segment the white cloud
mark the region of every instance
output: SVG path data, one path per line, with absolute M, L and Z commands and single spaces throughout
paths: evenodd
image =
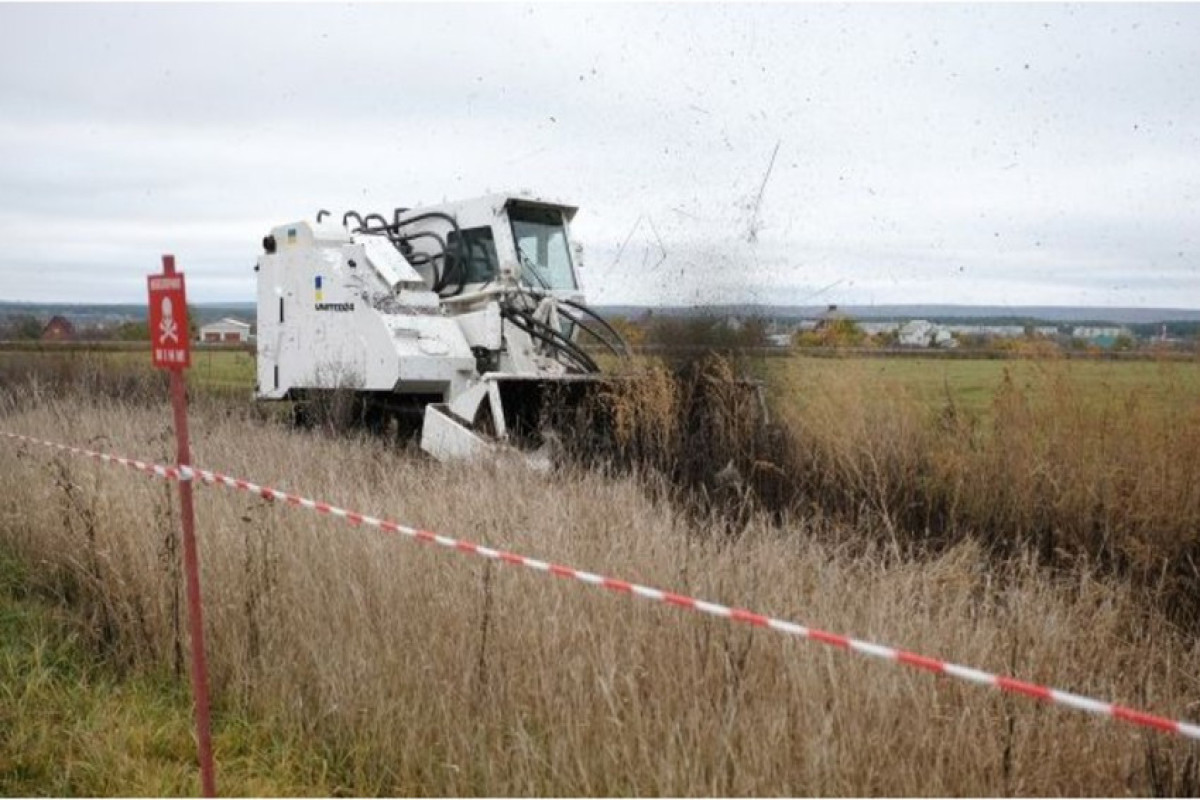
M 1194 157 L 1200 142 L 1200 9 L 1187 6 L 514 6 L 490 5 L 0 6 L 0 296 L 14 299 L 140 299 L 141 278 L 166 250 L 180 255 L 197 299 L 250 299 L 253 285 L 246 271 L 267 227 L 323 208 L 376 210 L 525 187 L 580 204 L 575 230 L 592 252 L 587 284 L 594 299 L 606 302 L 797 302 L 829 286 L 818 301 L 1200 305 L 1200 170 Z M 758 206 L 753 205 L 776 142 L 780 152 Z

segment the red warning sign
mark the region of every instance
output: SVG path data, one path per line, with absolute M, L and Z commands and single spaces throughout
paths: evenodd
M 182 369 L 190 366 L 190 349 L 184 275 L 171 270 L 164 274 L 148 276 L 149 302 L 149 330 L 152 347 L 153 366 L 170 369 Z

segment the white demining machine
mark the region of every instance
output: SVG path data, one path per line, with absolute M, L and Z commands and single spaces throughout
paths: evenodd
M 581 251 L 572 247 L 568 228 L 577 208 L 521 194 L 501 194 L 435 206 L 395 210 L 391 217 L 348 211 L 340 220 L 322 210 L 311 220 L 276 226 L 263 241 L 264 252 L 257 262 L 257 398 L 293 401 L 298 418 L 332 396 L 353 398 L 355 412 L 369 427 L 397 426 L 419 435 L 422 449 L 439 459 L 471 457 L 499 443 L 538 443 L 541 407 L 552 392 L 568 395 L 597 379 L 600 369 L 582 345 L 586 336 L 616 354 L 627 355 L 627 347 L 613 328 L 585 305 L 578 278 Z

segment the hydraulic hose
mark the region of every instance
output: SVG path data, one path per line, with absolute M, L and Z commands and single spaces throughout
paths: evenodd
M 430 266 L 435 270 L 434 275 L 436 281 L 439 269 L 435 263 L 439 259 L 445 259 L 447 246 L 444 239 L 438 234 L 430 231 L 401 236 L 396 234 L 392 242 L 406 259 L 414 266 Z M 417 238 L 431 238 L 435 240 L 439 250 L 434 254 L 425 253 L 412 253 L 412 249 L 409 243 Z M 390 239 L 393 234 L 389 234 Z
M 454 216 L 438 211 L 422 212 L 402 221 L 401 216 L 409 209 L 398 208 L 393 211 L 393 220 L 390 224 L 383 215 L 376 213 L 367 214 L 365 218 L 355 211 L 348 211 L 343 218 L 343 224 L 347 225 L 352 218 L 359 223 L 354 232 L 358 233 L 386 235 L 391 243 L 407 258 L 403 248 L 403 244 L 420 237 L 434 238 L 438 243 L 440 251 L 434 254 L 425 254 L 409 263 L 420 265 L 432 264 L 439 259 L 443 259 L 443 267 L 439 270 L 435 264 L 432 290 L 443 297 L 457 296 L 463 291 L 467 280 L 467 265 L 470 255 L 462 230 Z M 447 268 L 446 260 L 449 250 L 448 242 L 435 232 L 420 232 L 409 235 L 401 233 L 401 228 L 410 224 L 425 219 L 440 219 L 449 223 L 457 235 L 455 246 L 457 260 L 453 269 Z M 456 276 L 457 284 L 450 283 Z M 453 291 L 445 291 L 453 285 Z
M 600 371 L 595 361 L 576 345 L 552 327 L 534 318 L 530 312 L 509 305 L 502 307 L 502 315 L 528 334 L 548 345 L 558 352 L 568 357 L 584 372 L 595 373 Z
M 603 327 L 621 347 L 622 353 L 613 353 L 619 356 L 629 357 L 631 352 L 627 343 L 621 335 L 603 317 L 587 306 L 565 298 L 558 298 L 557 302 L 589 316 Z M 538 297 L 549 296 L 548 293 L 532 289 L 528 293 L 533 296 Z M 559 311 L 585 329 L 592 333 L 582 322 L 566 313 Z M 612 345 L 605 341 L 611 350 Z
M 596 312 L 584 305 L 567 299 L 561 299 L 560 303 L 578 311 L 582 312 L 590 317 L 602 326 L 613 338 L 620 346 L 622 352 L 618 353 L 614 351 L 615 355 L 626 357 L 630 357 L 632 355 L 628 344 L 616 329 Z M 559 311 L 565 315 L 567 313 Z M 610 343 L 610 350 L 612 346 Z
M 570 362 L 569 366 L 573 367 L 575 371 L 589 374 L 599 372 L 598 365 L 585 353 L 576 349 L 573 345 L 568 346 L 563 343 L 562 337 L 550 329 L 532 322 L 527 317 L 516 316 L 508 318 L 510 322 L 533 338 L 551 347 Z
M 454 291 L 448 293 L 444 291 L 450 284 L 452 270 L 446 267 L 435 282 L 432 290 L 443 296 L 454 296 L 461 293 L 466 284 L 467 274 L 467 263 L 471 254 L 467 249 L 465 237 L 456 219 L 452 216 L 443 212 L 432 211 L 419 213 L 401 221 L 401 209 L 397 209 L 392 227 L 399 232 L 400 228 L 425 219 L 439 219 L 449 222 L 457 236 L 457 261 L 456 265 L 459 279 Z
M 386 232 L 389 226 L 387 220 L 381 215 L 377 213 L 369 213 L 363 219 L 363 232 L 375 232 L 374 229 L 368 229 L 369 224 L 373 219 L 377 219 L 381 225 L 381 229 Z
M 615 356 L 619 358 L 627 356 L 625 352 L 617 348 L 614 344 L 594 330 L 580 318 L 574 316 L 570 313 L 560 308 L 558 312 L 561 316 L 573 323 L 601 344 Z

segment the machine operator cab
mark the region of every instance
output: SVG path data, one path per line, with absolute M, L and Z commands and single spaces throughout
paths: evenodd
M 503 194 L 400 212 L 397 219 L 411 253 L 404 254 L 443 301 L 468 304 L 504 290 L 519 287 L 577 302 L 583 300 L 577 273 L 580 251 L 571 246 L 569 227 L 577 208 L 523 195 Z

